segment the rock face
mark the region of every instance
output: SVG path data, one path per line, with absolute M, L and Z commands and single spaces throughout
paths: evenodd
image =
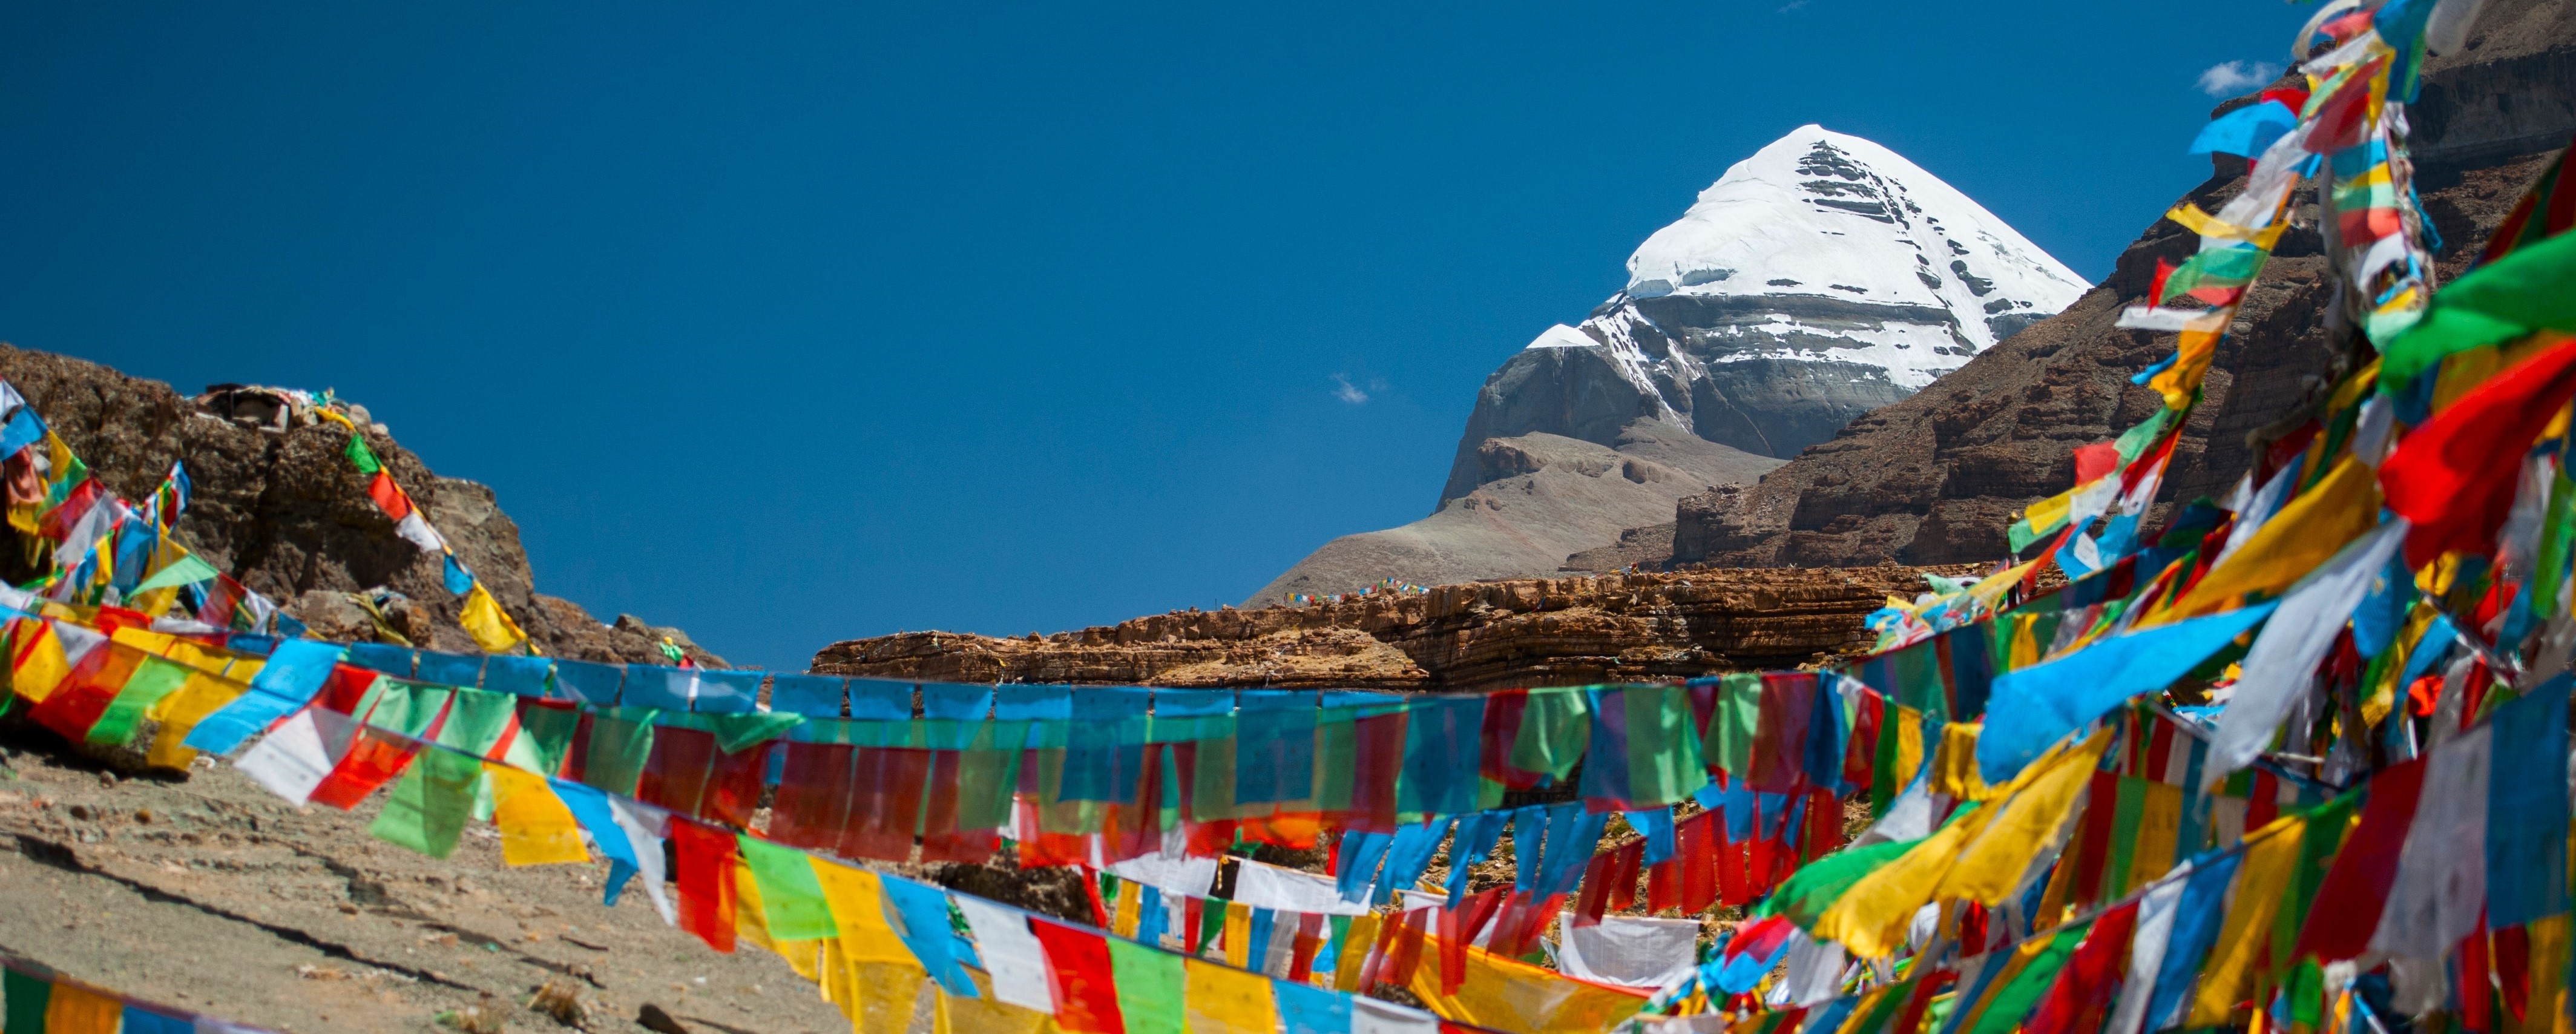
M 1039 638 L 1007 639 L 931 631 L 838 642 L 815 655 L 813 672 L 934 681 L 1462 691 L 1688 677 L 1732 669 L 1792 667 L 1866 646 L 1861 618 L 1892 594 L 1911 595 L 1927 587 L 1919 569 L 1891 566 L 1846 570 L 1696 570 L 1448 585 L 1415 595 L 1371 595 L 1335 603 L 1251 610 L 1179 611 Z
M 1611 446 L 1545 432 L 1483 440 L 1476 454 L 1478 487 L 1461 497 L 1445 499 L 1431 516 L 1397 528 L 1342 537 L 1329 542 L 1253 595 L 1244 606 L 1257 607 L 1288 600 L 1294 594 L 1319 595 L 1355 591 L 1386 577 L 1417 584 L 1445 584 L 1557 571 L 1572 553 L 1615 539 L 1623 529 L 1667 517 L 1678 500 L 1711 485 L 1750 480 L 1781 462 L 1701 440 L 1670 424 L 1641 419 L 1619 430 Z
M 174 460 L 186 462 L 195 494 L 175 533 L 182 543 L 330 639 L 379 640 L 386 634 L 347 594 L 383 586 L 407 597 L 386 612 L 387 626 L 420 647 L 471 653 L 478 649 L 457 623 L 462 600 L 443 589 L 440 563 L 397 536 L 344 454 L 348 432 L 334 424 L 263 430 L 205 413 L 169 386 L 68 357 L 0 345 L 0 371 L 109 489 L 136 501 L 154 490 Z M 486 485 L 438 476 L 389 437 L 370 431 L 369 445 L 459 555 L 545 654 L 576 659 L 660 663 L 659 639 L 668 634 L 701 662 L 721 667 L 722 660 L 690 644 L 685 634 L 622 615 L 615 626 L 604 625 L 569 600 L 538 594 L 516 527 Z
M 1677 505 L 1671 562 L 1795 566 L 1988 561 L 2006 554 L 2005 528 L 2021 508 L 2073 484 L 2072 449 L 2108 438 L 2150 414 L 2159 400 L 2127 378 L 2171 352 L 2171 335 L 2117 329 L 2117 311 L 2147 294 L 2159 258 L 2177 263 L 2197 247 L 2197 237 L 2161 218 L 2120 256 L 2111 276 L 2067 309 L 1967 363 L 1916 395 L 1863 416 L 1753 486 L 1718 486 Z M 2418 190 L 2445 246 L 2438 255 L 2442 277 L 2457 276 L 2546 160 L 2576 129 L 2576 7 L 2563 0 L 2493 0 L 2472 37 L 2478 45 L 2430 61 L 2421 100 L 2409 111 L 2420 140 Z M 2330 294 L 2312 192 L 2301 190 L 2296 222 L 2251 290 L 2206 379 L 2204 400 L 2186 425 L 2164 488 L 2166 504 L 2226 492 L 2249 464 L 2251 437 L 2314 404 L 2316 390 L 2337 373 L 2322 326 Z M 2216 174 L 2185 197 L 2212 211 L 2244 186 L 2242 161 L 2222 158 Z

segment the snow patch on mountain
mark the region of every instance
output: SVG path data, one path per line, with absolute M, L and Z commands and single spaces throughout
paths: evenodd
M 1628 260 L 1629 283 L 1579 327 L 1552 326 L 1529 347 L 1578 347 L 1590 340 L 1612 349 L 1631 382 L 1662 398 L 1658 408 L 1679 413 L 1688 406 L 1652 385 L 1654 371 L 1685 388 L 1712 367 L 1758 360 L 1842 364 L 1838 378 L 1884 379 L 1885 391 L 1854 385 L 1860 394 L 1902 398 L 2020 329 L 2070 305 L 2088 287 L 2080 277 L 1980 205 L 1927 171 L 1875 142 L 1808 124 L 1733 166 L 1676 221 L 1650 235 Z

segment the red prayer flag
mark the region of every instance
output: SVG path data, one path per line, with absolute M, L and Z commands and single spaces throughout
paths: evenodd
M 1804 778 L 1804 754 L 1808 733 L 1808 726 L 1817 693 L 1813 673 L 1777 672 L 1764 674 L 1758 705 L 1758 719 L 1751 760 L 1750 784 L 1757 792 L 1786 793 L 1797 790 Z
M 2094 481 L 2111 473 L 2118 466 L 2119 456 L 2116 442 L 2097 442 L 2074 448 L 2072 457 L 2075 474 L 2074 484 L 2081 485 Z
M 2104 892 L 2102 884 L 2110 852 L 2110 838 L 2116 815 L 2118 773 L 2096 771 L 2091 779 L 2086 798 L 2085 811 L 2079 836 L 2079 852 L 2073 861 L 2075 865 L 2073 889 L 2077 903 L 2089 903 L 2099 900 Z
M 697 816 L 710 779 L 716 749 L 713 734 L 704 731 L 659 725 L 654 731 L 650 750 L 635 793 L 636 800 L 662 807 L 681 815 Z
M 733 879 L 739 846 L 733 832 L 676 817 L 669 823 L 676 862 L 675 880 L 678 891 L 678 925 L 682 930 L 694 934 L 718 952 L 734 952 L 736 928 L 736 897 Z
M 1287 979 L 1292 983 L 1307 983 L 1312 973 L 1312 965 L 1321 944 L 1325 918 L 1321 913 L 1298 913 L 1298 929 L 1292 943 L 1292 955 Z
M 102 643 L 91 650 L 58 685 L 54 692 L 29 710 L 29 717 L 75 743 L 83 740 L 124 686 L 145 655 L 140 651 L 120 644 Z
M 1500 690 L 1487 698 L 1480 732 L 1481 750 L 1481 775 L 1510 789 L 1525 790 L 1537 785 L 1539 774 L 1513 768 L 1508 761 L 1526 709 L 1528 690 L 1520 688 Z
M 1676 906 L 1682 915 L 1698 915 L 1715 903 L 1719 895 L 1719 866 L 1718 851 L 1724 837 L 1720 812 L 1703 812 L 1676 824 L 1676 852 L 1680 878 L 1679 895 Z
M 828 851 L 835 851 L 843 835 L 848 799 L 843 789 L 849 782 L 853 747 L 847 745 L 800 742 L 786 744 L 781 780 L 774 797 L 769 839 L 794 847 Z
M 1388 714 L 1360 717 L 1352 723 L 1355 751 L 1350 812 L 1344 823 L 1345 828 L 1370 832 L 1393 833 L 1397 827 L 1396 790 L 1404 759 L 1407 712 L 1400 710 Z
M 2299 936 L 2296 954 L 2314 954 L 2322 963 L 2357 957 L 2367 950 L 2395 877 L 2402 845 L 2413 820 L 2427 761 L 2422 756 L 2383 770 L 2371 779 L 2360 819 L 2322 881 Z
M 1028 926 L 1041 946 L 1049 967 L 1049 984 L 1056 1004 L 1055 1023 L 1069 1034 L 1125 1034 L 1123 1014 L 1119 1007 L 1108 945 L 1103 935 L 1032 915 Z
M 418 752 L 409 745 L 381 737 L 362 727 L 332 771 L 317 785 L 308 798 L 309 802 L 350 810 L 375 790 L 402 773 Z
M 2120 966 L 2129 946 L 2139 905 L 2133 901 L 2101 915 L 2058 973 L 2036 1009 L 2023 1021 L 2023 1034 L 2056 1034 L 2097 1029 L 2099 1023 L 2078 1023 L 2080 1018 L 2096 1015 L 2106 1006 L 2121 974 Z
M 2388 508 L 2413 523 L 2406 542 L 2408 565 L 2421 568 L 2449 550 L 2482 557 L 2492 553 L 2494 536 L 2511 506 L 2520 480 L 2518 471 L 2530 446 L 2576 389 L 2576 339 L 2548 349 L 2482 383 L 2404 438 L 2378 472 Z
M 2457 952 L 2458 980 L 2461 1026 L 2464 1030 L 2483 1033 L 2494 1030 L 2493 1013 L 2493 983 L 2490 972 L 2489 933 L 2483 918 L 2476 928 L 2462 940 Z
M 2509 1015 L 2518 1023 L 2527 1017 L 2530 991 L 2528 927 L 2516 926 L 2492 932 L 2490 958 L 2498 987 Z
M 366 488 L 367 494 L 391 520 L 399 522 L 411 514 L 412 509 L 408 498 L 389 475 L 380 470 L 371 479 Z

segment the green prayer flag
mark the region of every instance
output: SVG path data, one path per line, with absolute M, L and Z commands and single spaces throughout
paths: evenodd
M 1877 729 L 1877 740 L 1874 750 L 1869 804 L 1873 820 L 1884 818 L 1888 808 L 1902 788 L 1897 785 L 1897 768 L 1902 740 L 1899 730 L 1901 723 L 1896 704 L 1886 703 L 1883 708 Z M 1999 666 L 1995 670 L 2006 670 Z
M 548 774 L 560 773 L 578 730 L 582 711 L 574 709 L 532 705 L 523 708 L 520 713 L 521 737 L 530 743 L 538 760 L 538 770 Z
M 2187 259 L 2168 276 L 2158 304 L 2163 304 L 2201 287 L 2237 287 L 2252 282 L 2268 253 L 2250 245 L 2233 247 L 2205 248 Z
M 381 464 L 366 444 L 362 436 L 354 432 L 350 436 L 346 450 L 346 455 L 360 473 L 372 476 L 381 470 Z
M 2568 233 L 2521 248 L 2460 278 L 2436 293 L 2424 317 L 2386 344 L 2379 385 L 2383 393 L 2396 394 L 2408 389 L 2415 378 L 2434 369 L 2447 356 L 2516 339 L 2541 327 L 2576 333 L 2576 293 L 2565 286 L 2576 281 L 2576 233 Z
M 136 667 L 125 684 L 84 737 L 88 743 L 122 745 L 131 741 L 144 714 L 153 706 L 183 686 L 192 670 L 187 667 L 156 656 L 146 656 Z
M 128 593 L 128 597 L 155 589 L 192 584 L 217 577 L 219 572 L 213 565 L 193 553 L 183 553 L 178 559 L 150 575 Z
M 517 698 L 511 694 L 458 688 L 450 690 L 446 715 L 433 742 L 453 750 L 425 749 L 399 782 L 370 830 L 375 837 L 443 859 L 453 852 L 469 819 L 490 813 L 482 756 L 497 746 L 515 716 Z
M 1759 674 L 1736 673 L 1723 676 L 1703 740 L 1703 755 L 1707 764 L 1715 765 L 1734 779 L 1740 780 L 1749 774 L 1754 739 L 1759 725 L 1761 682 Z
M 46 980 L 11 969 L 0 977 L 0 993 L 5 993 L 5 1018 L 0 1029 L 13 1034 L 21 1031 L 43 1034 L 47 1028 L 46 1016 L 50 1001 L 51 984 Z
M 388 796 L 369 833 L 377 838 L 437 858 L 446 858 L 453 852 L 474 810 L 476 788 L 483 776 L 481 759 L 433 749 L 423 751 Z
M 1118 1002 L 1126 1034 L 1184 1034 L 1186 1026 L 1184 1008 L 1186 982 L 1184 957 L 1152 949 L 1117 936 L 1107 938 Z
M 768 934 L 773 941 L 812 940 L 837 937 L 839 933 L 807 854 L 743 834 L 738 838 L 743 860 L 755 879 Z
M 1686 686 L 1671 685 L 1654 687 L 1632 687 L 1624 693 L 1625 705 L 1629 801 L 1636 805 L 1664 806 L 1680 802 L 1707 781 L 1698 738 L 1690 734 L 1693 717 Z
M 652 747 L 654 732 L 649 709 L 606 708 L 594 713 L 582 782 L 610 794 L 632 797 L 635 793 Z
M 1524 771 L 1543 773 L 1558 781 L 1565 779 L 1583 756 L 1589 742 L 1590 728 L 1588 694 L 1579 688 L 1530 689 L 1520 727 L 1510 753 L 1510 765 Z
M 2302 837 L 2295 863 L 2279 907 L 2274 914 L 2270 961 L 2272 973 L 2283 972 L 2288 966 L 2307 913 L 2342 842 L 2351 827 L 2367 790 L 2357 788 L 2314 808 L 2305 816 Z
M 2117 778 L 2112 830 L 2110 835 L 2111 851 L 2103 896 L 2107 900 L 2124 896 L 2129 883 L 2144 807 L 2147 780 L 2138 777 L 2124 776 Z
M 2537 550 L 2534 583 L 2526 592 L 2529 608 L 2536 617 L 2557 617 L 2557 605 L 2568 570 L 2568 557 L 2571 541 L 2576 541 L 2576 481 L 2571 481 L 2563 471 L 2554 477 L 2544 520 L 2544 534 Z

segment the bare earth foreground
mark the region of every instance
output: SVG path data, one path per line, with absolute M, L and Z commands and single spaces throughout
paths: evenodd
M 288 1032 L 433 1030 L 437 1013 L 477 1006 L 522 1031 L 568 1029 L 521 1003 L 549 979 L 578 991 L 590 1008 L 589 1030 L 639 1030 L 635 1018 L 649 1002 L 694 1031 L 845 1033 L 849 1024 L 779 957 L 754 949 L 723 956 L 664 923 L 636 885 L 611 909 L 599 905 L 605 863 L 505 869 L 489 826 L 472 827 L 451 859 L 432 860 L 367 835 L 381 794 L 352 813 L 287 805 L 228 767 L 196 769 L 188 780 L 123 779 L 68 751 L 47 733 L 22 727 L 0 738 L 0 886 L 0 948 L 133 996 Z

